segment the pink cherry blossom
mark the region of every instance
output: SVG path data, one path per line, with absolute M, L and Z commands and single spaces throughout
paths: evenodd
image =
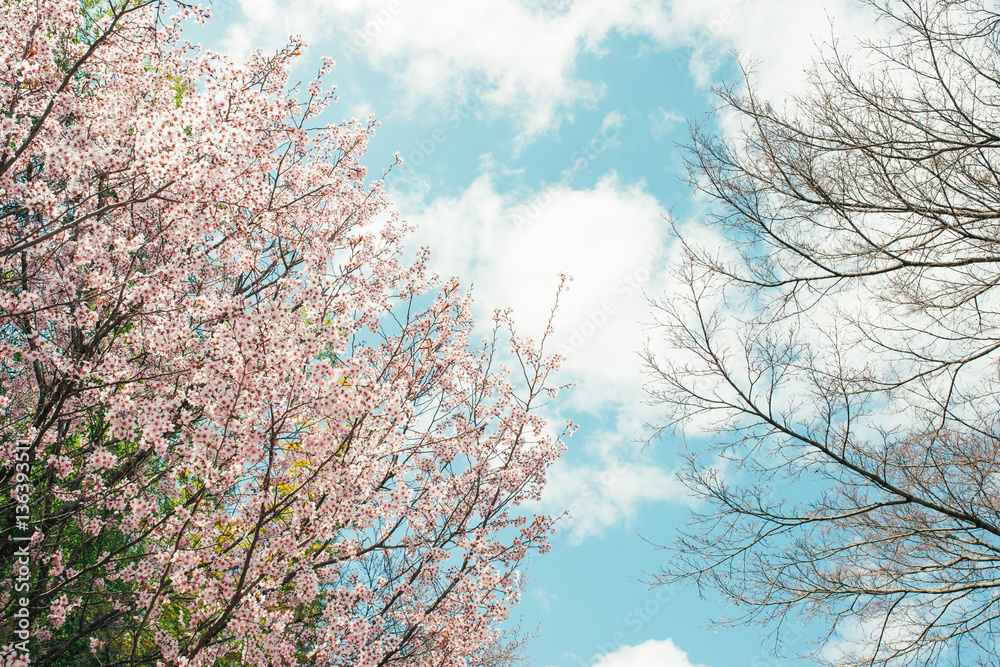
M 95 652 L 119 665 L 464 665 L 493 651 L 521 585 L 519 569 L 528 553 L 547 550 L 552 518 L 523 516 L 517 506 L 540 495 L 547 469 L 563 448 L 536 413 L 557 363 L 539 343 L 518 339 L 507 314 L 497 313 L 488 340 L 474 341 L 470 297 L 455 280 L 441 281 L 425 272 L 426 252 L 408 264 L 401 245 L 409 229 L 388 204 L 381 181 L 368 182 L 361 158 L 378 122 L 352 120 L 311 130 L 335 98 L 324 78 L 332 60 L 301 91 L 288 86 L 288 69 L 306 45 L 296 36 L 277 54 L 254 53 L 241 64 L 182 41 L 183 20 L 205 18 L 198 8 L 152 0 L 117 3 L 85 17 L 77 0 L 36 0 L 0 4 L 0 324 L 5 332 L 0 345 L 0 498 L 12 516 L 21 473 L 30 481 L 30 530 L 5 525 L 0 540 L 0 561 L 9 573 L 19 544 L 29 544 L 33 570 L 27 592 L 35 630 L 32 659 L 58 664 L 63 654 Z M 518 366 L 517 380 L 500 363 L 506 347 Z M 0 618 L 10 619 L 16 596 L 10 595 Z

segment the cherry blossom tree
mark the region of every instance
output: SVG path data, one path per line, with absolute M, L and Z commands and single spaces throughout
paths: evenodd
M 289 85 L 289 70 L 306 45 L 296 37 L 273 56 L 257 52 L 241 64 L 183 41 L 182 23 L 206 17 L 199 8 L 157 0 L 113 0 L 81 6 L 76 0 L 24 0 L 0 4 L 0 328 L 0 518 L 0 574 L 14 584 L 0 592 L 0 634 L 5 664 L 60 665 L 430 665 L 498 664 L 511 652 L 498 628 L 520 593 L 519 565 L 531 551 L 545 551 L 552 520 L 515 509 L 540 493 L 547 466 L 562 452 L 560 440 L 536 414 L 557 361 L 538 344 L 516 337 L 508 313 L 496 313 L 490 338 L 475 344 L 468 292 L 425 272 L 426 253 L 404 262 L 401 243 L 407 229 L 360 161 L 376 121 L 322 125 L 318 118 L 335 98 L 324 82 L 331 60 L 305 88 Z M 30 641 L 17 634 L 21 609 L 27 609 Z M 516 375 L 499 362 L 509 348 Z

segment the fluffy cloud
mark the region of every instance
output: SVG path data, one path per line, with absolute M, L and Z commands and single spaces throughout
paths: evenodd
M 579 384 L 570 394 L 575 408 L 596 412 L 640 403 L 641 366 L 638 354 L 645 336 L 639 323 L 648 313 L 643 291 L 657 292 L 664 288 L 659 279 L 666 252 L 667 230 L 664 211 L 642 183 L 623 184 L 613 173 L 604 177 L 592 189 L 576 190 L 559 184 L 523 198 L 498 192 L 490 173 L 482 173 L 461 195 L 422 201 L 397 200 L 403 213 L 420 227 L 413 240 L 433 248 L 432 268 L 443 276 L 457 275 L 473 283 L 477 305 L 485 315 L 495 308 L 511 307 L 525 332 L 540 334 L 553 305 L 560 272 L 574 278 L 561 301 L 555 322 L 554 350 L 565 355 L 564 376 Z
M 600 537 L 610 526 L 630 525 L 638 510 L 645 504 L 660 502 L 683 502 L 689 499 L 685 488 L 675 476 L 673 470 L 665 467 L 621 433 L 637 430 L 633 424 L 612 432 L 598 431 L 583 435 L 585 439 L 576 456 L 560 460 L 551 470 L 542 501 L 545 509 L 553 513 L 568 510 L 571 516 L 568 526 L 571 542 L 577 544 L 590 537 Z
M 332 56 L 342 61 L 358 59 L 389 75 L 400 93 L 401 107 L 416 107 L 415 102 L 447 102 L 477 94 L 485 107 L 515 119 L 526 138 L 557 127 L 579 105 L 592 105 L 603 96 L 603 82 L 581 79 L 576 70 L 581 53 L 600 53 L 611 34 L 642 35 L 663 49 L 691 48 L 691 70 L 701 84 L 707 84 L 732 49 L 760 61 L 759 73 L 771 92 L 780 92 L 802 80 L 802 71 L 816 51 L 816 43 L 830 40 L 830 17 L 835 17 L 835 34 L 860 35 L 872 30 L 871 13 L 855 0 L 825 0 L 816 3 L 797 0 L 630 0 L 555 0 L 551 1 L 501 0 L 485 3 L 458 0 L 336 0 L 320 3 L 310 0 L 238 0 L 247 20 L 230 24 L 226 43 L 230 52 L 243 53 L 252 46 L 277 44 L 290 33 L 303 34 L 308 41 L 337 44 Z M 220 11 L 230 17 L 233 0 L 217 0 Z
M 665 640 L 650 640 L 635 646 L 623 646 L 614 652 L 605 655 L 596 663 L 594 667 L 703 667 L 690 662 L 686 653 L 678 648 L 670 638 Z
M 230 27 L 226 43 L 230 52 L 243 53 L 253 45 L 275 43 L 290 33 L 303 34 L 308 41 L 336 40 L 338 51 L 330 55 L 340 60 L 364 59 L 375 69 L 389 73 L 401 94 L 402 105 L 409 106 L 416 100 L 444 101 L 476 94 L 484 106 L 515 118 L 525 135 L 532 136 L 558 125 L 577 104 L 591 105 L 603 95 L 603 84 L 575 77 L 576 60 L 582 51 L 597 51 L 612 31 L 631 32 L 666 31 L 666 16 L 659 0 L 624 0 L 612 4 L 601 0 L 581 0 L 565 3 L 529 3 L 516 0 L 499 0 L 484 3 L 461 0 L 364 0 L 317 3 L 311 0 L 239 0 L 247 21 Z
M 671 42 L 693 47 L 692 71 L 701 84 L 708 84 L 729 48 L 760 63 L 761 80 L 767 81 L 773 91 L 779 92 L 803 79 L 802 72 L 817 52 L 817 45 L 828 42 L 831 35 L 831 19 L 834 33 L 842 35 L 860 35 L 872 29 L 871 11 L 855 0 L 823 0 L 819 2 L 804 2 L 792 0 L 675 0 L 670 14 Z

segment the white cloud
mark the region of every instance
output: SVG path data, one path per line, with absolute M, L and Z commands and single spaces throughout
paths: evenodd
M 660 502 L 683 502 L 689 499 L 685 488 L 675 476 L 674 472 L 656 461 L 621 433 L 636 430 L 633 425 L 618 429 L 614 433 L 600 432 L 586 433 L 582 451 L 571 459 L 563 459 L 555 464 L 549 474 L 542 502 L 545 509 L 554 515 L 567 509 L 571 516 L 568 527 L 572 543 L 577 544 L 590 537 L 599 537 L 611 526 L 629 525 L 644 504 Z
M 805 82 L 804 70 L 818 54 L 818 45 L 829 43 L 832 35 L 860 37 L 873 31 L 872 10 L 857 0 L 825 0 L 806 2 L 799 0 L 675 0 L 670 14 L 671 44 L 693 47 L 691 70 L 700 85 L 708 85 L 714 79 L 717 68 L 732 50 L 758 63 L 756 70 L 764 96 L 778 96 L 801 89 Z
M 672 639 L 664 640 L 649 640 L 635 646 L 623 646 L 612 653 L 602 656 L 594 667 L 703 667 L 690 662 L 687 653 L 679 649 L 674 643 Z
M 248 21 L 229 27 L 226 50 L 239 55 L 254 45 L 279 43 L 290 33 L 301 34 L 309 41 L 337 44 L 335 53 L 327 54 L 339 60 L 364 59 L 375 68 L 389 73 L 401 94 L 401 107 L 412 107 L 414 101 L 449 101 L 475 94 L 482 98 L 483 106 L 515 118 L 526 137 L 533 136 L 558 126 L 576 104 L 591 105 L 603 96 L 603 84 L 575 77 L 576 60 L 582 51 L 595 52 L 613 31 L 626 33 L 665 30 L 665 14 L 659 0 L 624 0 L 612 4 L 601 0 L 578 0 L 567 5 L 563 11 L 552 9 L 551 3 L 533 6 L 518 0 L 499 0 L 479 3 L 462 0 L 363 0 L 317 3 L 313 0 L 239 0 Z
M 663 109 L 662 108 L 650 116 L 651 133 L 655 138 L 659 139 L 671 133 L 676 129 L 677 125 L 685 121 L 684 115 L 676 111 Z
M 570 394 L 574 408 L 596 412 L 639 404 L 642 377 L 639 353 L 645 336 L 639 323 L 648 318 L 643 289 L 655 293 L 664 288 L 656 276 L 662 275 L 667 231 L 664 211 L 642 183 L 623 184 L 614 174 L 605 175 L 592 189 L 578 190 L 559 184 L 522 198 L 498 192 L 490 173 L 482 173 L 458 196 L 415 201 L 396 196 L 404 217 L 420 226 L 411 241 L 432 247 L 432 268 L 442 276 L 460 275 L 465 283 L 474 282 L 476 303 L 482 317 L 496 308 L 511 307 L 524 330 L 538 337 L 554 301 L 560 272 L 575 278 L 562 299 L 555 323 L 554 349 L 566 357 L 563 376 L 579 384 Z
M 624 127 L 626 120 L 625 116 L 620 111 L 615 110 L 608 113 L 602 121 L 600 132 L 604 134 L 617 131 Z
M 421 108 L 420 102 L 444 103 L 479 95 L 484 107 L 514 119 L 527 139 L 557 127 L 578 105 L 593 106 L 604 94 L 604 82 L 581 79 L 576 70 L 581 53 L 601 53 L 612 33 L 645 35 L 662 49 L 692 48 L 691 70 L 702 85 L 709 83 L 732 49 L 763 61 L 759 72 L 769 92 L 780 92 L 802 80 L 802 69 L 815 54 L 815 42 L 829 41 L 829 17 L 834 17 L 838 35 L 859 35 L 872 31 L 871 13 L 856 0 L 824 0 L 815 3 L 796 0 L 638 0 L 570 0 L 566 2 L 412 0 L 238 0 L 248 20 L 229 26 L 225 47 L 232 53 L 244 53 L 252 46 L 274 47 L 292 33 L 301 34 L 310 42 L 334 47 L 331 56 L 341 61 L 359 59 L 388 74 L 399 92 L 400 108 Z M 220 0 L 223 6 L 237 0 Z

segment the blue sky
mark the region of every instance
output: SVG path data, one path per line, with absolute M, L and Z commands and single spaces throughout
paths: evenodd
M 577 384 L 547 410 L 556 423 L 570 417 L 581 426 L 555 470 L 541 508 L 552 513 L 571 510 L 548 555 L 531 560 L 523 602 L 513 611 L 526 631 L 538 630 L 526 653 L 541 667 L 690 667 L 758 667 L 778 664 L 756 629 L 709 629 L 708 619 L 732 613 L 713 593 L 684 588 L 651 590 L 644 580 L 666 557 L 651 544 L 668 542 L 689 511 L 690 500 L 674 477 L 680 445 L 672 438 L 641 447 L 658 412 L 643 403 L 643 374 L 637 353 L 654 331 L 644 294 L 655 296 L 672 289 L 668 270 L 676 251 L 668 236 L 668 216 L 694 231 L 704 206 L 682 181 L 687 124 L 716 105 L 709 88 L 739 75 L 732 52 L 755 59 L 759 90 L 774 99 L 803 89 L 803 69 L 831 34 L 853 37 L 872 29 L 870 14 L 851 0 L 264 0 L 218 0 L 211 23 L 188 36 L 237 57 L 254 47 L 275 50 L 292 34 L 301 34 L 309 44 L 299 75 L 306 80 L 324 54 L 338 61 L 331 75 L 341 99 L 331 113 L 340 117 L 375 115 L 383 124 L 369 148 L 368 163 L 376 174 L 399 150 L 405 162 L 386 182 L 401 215 L 420 226 L 411 242 L 431 246 L 434 270 L 472 285 L 481 316 L 498 307 L 512 307 L 523 333 L 536 334 L 543 328 L 562 271 L 574 278 L 556 319 L 556 345 L 567 357 L 562 380 Z M 731 118 L 714 120 L 721 133 L 734 127 Z M 793 627 L 786 635 L 794 652 L 799 636 Z

